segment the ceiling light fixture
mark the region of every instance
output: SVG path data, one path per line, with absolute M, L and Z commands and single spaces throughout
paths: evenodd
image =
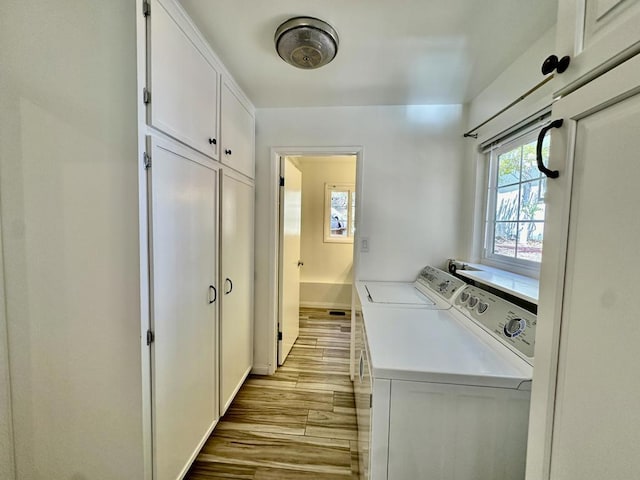
M 337 54 L 339 42 L 337 32 L 327 23 L 314 17 L 295 17 L 284 22 L 277 28 L 274 39 L 277 52 L 284 61 L 298 68 L 305 69 L 313 69 L 318 68 L 332 61 Z

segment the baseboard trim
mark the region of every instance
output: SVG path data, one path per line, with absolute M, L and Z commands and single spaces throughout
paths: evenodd
M 330 309 L 351 310 L 351 304 L 330 303 L 322 302 L 306 302 L 300 301 L 300 307 L 307 308 L 323 308 Z
M 254 365 L 251 370 L 251 374 L 260 375 L 271 375 L 270 366 L 268 365 Z

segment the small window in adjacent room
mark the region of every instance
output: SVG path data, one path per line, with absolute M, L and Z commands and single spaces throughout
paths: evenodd
M 355 186 L 352 184 L 325 184 L 325 189 L 324 242 L 353 243 L 353 238 L 355 231 L 354 221 L 355 213 Z
M 491 263 L 514 270 L 538 270 L 541 261 L 544 231 L 546 178 L 538 169 L 536 159 L 537 130 L 504 143 L 489 152 L 489 167 L 487 205 L 485 232 L 484 259 Z M 542 145 L 543 161 L 547 163 L 549 151 L 549 135 Z

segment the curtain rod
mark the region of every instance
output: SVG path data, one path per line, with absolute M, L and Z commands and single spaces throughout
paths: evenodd
M 551 75 L 542 81 L 537 84 L 519 97 L 508 105 L 486 120 L 474 128 L 463 134 L 463 137 L 467 138 L 470 137 L 476 139 L 478 138 L 478 134 L 472 132 L 475 132 L 488 123 L 506 111 L 514 106 L 539 89 L 553 79 L 555 75 Z

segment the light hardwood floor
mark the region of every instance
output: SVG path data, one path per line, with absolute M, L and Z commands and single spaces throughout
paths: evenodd
M 350 313 L 344 316 L 330 315 L 326 309 L 305 309 L 300 313 L 300 335 L 283 366 L 272 376 L 250 376 L 208 440 L 185 478 L 191 480 L 234 479 L 267 480 L 311 479 L 316 480 L 352 480 L 358 478 L 357 431 L 353 390 L 349 372 Z

